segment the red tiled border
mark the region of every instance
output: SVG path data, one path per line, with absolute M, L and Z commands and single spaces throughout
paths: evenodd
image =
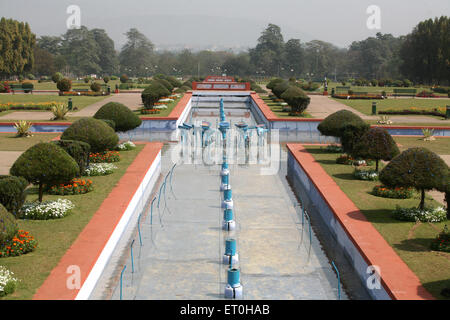
M 71 275 L 66 273 L 68 267 L 72 265 L 76 265 L 80 267 L 81 273 L 81 286 L 82 286 L 101 253 L 139 186 L 164 144 L 154 142 L 150 143 L 145 143 L 144 149 L 140 152 L 132 163 L 128 168 L 123 176 L 111 192 L 68 250 L 35 294 L 33 300 L 74 300 L 80 289 L 69 290 L 66 285 L 67 278 Z
M 392 299 L 411 300 L 434 300 L 434 298 L 422 285 L 419 279 L 403 261 L 375 228 L 347 196 L 314 158 L 304 147 L 302 144 L 287 144 L 288 149 L 313 183 L 334 214 L 337 220 L 345 231 L 368 265 L 376 265 L 380 267 L 383 286 Z

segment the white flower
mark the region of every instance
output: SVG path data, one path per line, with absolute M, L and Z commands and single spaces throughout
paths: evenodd
M 117 148 L 121 151 L 131 150 L 135 148 L 136 146 L 133 142 L 129 141 L 123 143 L 118 145 Z
M 118 167 L 113 164 L 109 163 L 91 163 L 85 171 L 84 175 L 89 176 L 99 176 L 111 174 Z
M 71 212 L 71 211 L 75 206 L 70 200 L 64 199 L 59 199 L 55 201 L 48 201 L 40 203 L 39 202 L 25 203 L 22 208 L 22 217 L 25 218 L 41 220 L 48 219 L 60 218 L 64 217 Z
M 4 289 L 6 285 L 10 282 L 14 282 L 17 283 L 18 281 L 18 279 L 14 278 L 14 273 L 10 271 L 3 266 L 0 266 L 0 296 L 4 293 Z

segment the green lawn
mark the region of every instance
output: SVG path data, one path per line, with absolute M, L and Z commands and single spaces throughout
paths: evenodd
M 411 107 L 432 111 L 433 108 L 439 108 L 437 107 L 445 108 L 445 106 L 450 105 L 450 99 L 435 99 L 431 98 L 427 99 L 409 98 L 399 98 L 397 99 L 391 98 L 384 100 L 357 100 L 335 99 L 334 100 L 341 103 L 351 107 L 367 115 L 371 115 L 372 109 L 372 102 L 377 102 L 377 111 L 394 110 L 399 110 L 410 109 Z
M 416 147 L 423 147 L 428 149 L 438 154 L 443 155 L 450 155 L 450 138 L 437 138 L 433 141 L 424 141 L 423 138 L 409 137 L 397 137 L 393 136 L 394 140 L 399 144 L 399 150 L 403 151 L 409 148 Z
M 133 112 L 140 116 L 138 117 L 168 117 L 169 115 L 177 104 L 181 99 L 184 96 L 182 95 L 181 97 L 176 99 L 172 102 L 166 104 L 168 108 L 166 109 L 161 110 L 159 113 L 155 114 L 141 114 L 141 111 L 139 110 L 134 110 Z
M 0 133 L 0 151 L 24 151 L 36 144 L 40 142 L 47 142 L 60 135 L 62 133 L 34 133 L 32 137 L 18 137 L 13 133 Z
M 352 166 L 335 164 L 335 160 L 339 154 L 326 153 L 318 147 L 308 146 L 307 149 L 347 195 L 381 234 L 403 260 L 419 278 L 426 289 L 430 291 L 436 298 L 445 299 L 440 293 L 442 289 L 450 287 L 450 253 L 436 252 L 430 250 L 429 246 L 432 241 L 448 222 L 436 223 L 422 223 L 404 222 L 393 219 L 390 215 L 397 205 L 404 207 L 417 207 L 420 200 L 418 194 L 412 199 L 397 200 L 377 197 L 370 194 L 373 187 L 380 182 L 363 181 L 354 179 Z M 438 204 L 427 195 L 426 205 L 436 205 Z
M 393 94 L 394 89 L 404 89 L 406 88 L 396 87 L 383 87 L 375 86 L 377 87 L 367 86 L 351 86 L 351 84 L 350 83 L 346 83 L 345 87 L 349 87 L 355 92 L 360 92 L 377 93 L 381 94 L 384 90 L 387 94 Z M 328 88 L 328 92 L 332 92 L 332 88 L 336 88 L 338 86 L 343 87 L 342 83 L 330 82 L 329 81 Z M 428 87 L 411 87 L 411 89 L 416 89 L 418 94 L 419 93 L 425 90 L 427 91 L 431 91 L 432 90 Z M 444 97 L 449 97 L 447 96 L 449 95 L 435 92 L 433 94 Z
M 450 121 L 447 121 L 442 118 L 438 118 L 443 120 L 442 121 L 438 123 L 432 122 L 434 123 L 428 122 L 429 123 L 419 122 L 401 122 L 401 120 L 398 121 L 400 122 L 394 121 L 394 123 L 390 125 L 382 125 L 388 127 L 391 126 L 416 126 L 423 127 L 434 126 L 445 127 L 450 126 Z M 368 123 L 372 125 L 381 125 L 376 122 L 379 120 L 367 120 Z M 389 118 L 392 120 L 392 117 Z
M 2 94 L 0 97 L 0 104 L 13 103 L 31 103 L 54 102 L 62 102 L 67 103 L 69 97 L 64 97 L 57 95 L 26 94 L 14 94 L 16 95 L 8 94 Z M 76 107 L 80 110 L 87 106 L 104 99 L 109 96 L 90 97 L 84 96 L 73 96 L 72 99 L 74 108 Z M 16 111 L 30 111 L 28 110 L 13 110 Z M 1 112 L 0 115 L 6 114 L 5 112 Z
M 270 98 L 267 96 L 261 96 L 262 100 L 269 106 L 271 110 L 277 117 L 282 118 L 312 118 L 312 117 L 307 111 L 303 112 L 302 116 L 291 116 L 288 111 L 283 111 L 283 106 L 279 103 L 281 102 L 275 102 Z
M 31 221 L 19 220 L 19 227 L 30 232 L 38 242 L 38 248 L 33 252 L 17 257 L 0 258 L 0 264 L 11 270 L 20 281 L 15 293 L 2 299 L 15 299 L 20 300 L 31 299 L 36 291 L 42 284 L 59 261 L 98 209 L 103 201 L 108 195 L 123 175 L 128 167 L 143 148 L 143 145 L 138 145 L 137 149 L 125 152 L 121 152 L 121 161 L 115 164 L 119 167 L 112 175 L 84 178 L 93 180 L 94 186 L 94 191 L 82 195 L 62 196 L 44 195 L 44 200 L 51 200 L 61 198 L 66 198 L 72 201 L 76 207 L 70 215 L 64 218 L 44 221 Z M 31 188 L 27 200 L 36 200 L 37 196 L 35 188 Z

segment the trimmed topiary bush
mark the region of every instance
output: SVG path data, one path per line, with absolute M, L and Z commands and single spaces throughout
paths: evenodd
M 18 226 L 15 218 L 12 214 L 7 211 L 5 207 L 1 204 L 0 205 L 0 246 L 7 242 L 12 240 L 17 233 L 18 231 Z
M 173 76 L 169 76 L 165 78 L 173 87 L 177 87 L 178 88 L 182 86 L 182 83 L 177 79 Z
M 66 92 L 70 91 L 72 87 L 72 83 L 70 79 L 66 78 L 65 78 L 58 81 L 57 86 L 57 88 L 62 92 Z
M 374 159 L 376 162 L 376 170 L 378 173 L 379 167 L 379 160 L 383 160 L 387 161 L 391 160 L 400 153 L 396 143 L 392 137 L 385 128 L 376 127 L 368 130 L 360 139 L 355 146 L 354 154 L 361 157 L 368 159 Z
M 26 193 L 25 190 L 29 183 L 23 177 L 9 176 L 2 176 L 0 179 L 0 202 L 6 209 L 8 211 L 17 217 L 26 197 Z
M 115 131 L 107 124 L 103 121 L 93 118 L 83 118 L 76 121 L 64 131 L 61 137 L 62 140 L 75 140 L 85 142 L 89 144 L 91 148 L 91 152 L 102 152 L 109 149 L 113 149 L 118 144 L 119 138 Z
M 370 125 L 364 122 L 359 116 L 348 110 L 340 110 L 330 115 L 319 124 L 318 129 L 322 135 L 328 136 L 332 136 L 340 138 L 344 152 L 352 154 L 354 144 L 359 140 L 359 138 L 369 130 Z
M 38 143 L 27 150 L 18 158 L 10 169 L 10 173 L 13 175 L 23 177 L 28 181 L 39 186 L 39 202 L 42 202 L 44 187 L 46 184 L 52 185 L 69 181 L 80 173 L 78 165 L 75 161 L 66 151 L 52 143 Z
M 126 106 L 120 103 L 113 102 L 109 102 L 101 107 L 95 114 L 93 118 L 100 119 L 106 119 L 114 121 L 115 125 L 115 131 L 119 132 L 123 132 L 127 131 L 132 130 L 138 127 L 142 124 L 142 120 Z
M 51 142 L 65 150 L 76 162 L 79 166 L 80 172 L 79 176 L 84 174 L 86 169 L 89 164 L 89 157 L 91 148 L 89 144 L 81 141 L 69 140 L 60 140 Z
M 281 99 L 282 94 L 287 90 L 290 86 L 288 81 L 284 81 L 282 82 L 277 84 L 272 90 L 275 96 Z
M 160 83 L 165 87 L 168 89 L 170 95 L 170 93 L 174 88 L 172 84 L 168 81 L 164 79 L 156 79 L 155 81 L 159 82 Z
M 425 201 L 425 191 L 434 189 L 438 189 L 443 186 L 448 178 L 448 167 L 442 158 L 433 152 L 425 148 L 416 148 L 406 150 L 396 157 L 380 172 L 379 179 L 384 185 L 391 187 L 412 187 L 421 192 L 421 200 L 419 205 L 419 209 L 424 209 Z
M 289 86 L 287 90 L 285 90 L 281 96 L 282 99 L 285 100 L 292 109 L 291 113 L 296 114 L 300 114 L 304 112 L 307 108 L 310 102 L 310 99 L 300 88 L 292 86 Z
M 170 91 L 160 83 L 155 81 L 154 81 L 142 92 L 141 96 L 144 107 L 149 108 L 149 107 L 153 107 L 154 103 L 158 102 L 160 98 L 170 95 Z
M 103 76 L 103 80 L 106 85 L 110 80 L 111 80 L 109 76 L 105 76 L 104 78 Z
M 120 82 L 123 83 L 127 83 L 129 81 L 129 77 L 125 74 L 124 74 L 120 76 Z
M 283 82 L 284 82 L 284 80 L 280 78 L 274 78 L 276 79 L 272 79 L 266 86 L 268 89 L 273 90 L 275 86 Z
M 92 91 L 96 92 L 100 92 L 101 88 L 101 85 L 99 83 L 93 82 L 90 87 Z
M 105 119 L 98 119 L 103 121 L 107 124 L 114 130 L 115 130 L 116 126 L 114 121 L 113 120 Z
M 63 75 L 59 72 L 56 72 L 56 73 L 52 75 L 52 80 L 54 83 L 58 83 L 59 81 L 63 79 Z

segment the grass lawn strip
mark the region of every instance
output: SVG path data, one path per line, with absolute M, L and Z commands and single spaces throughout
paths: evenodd
M 371 195 L 372 188 L 381 183 L 377 181 L 366 181 L 356 180 L 353 176 L 353 167 L 348 165 L 337 165 L 335 161 L 339 154 L 326 153 L 316 146 L 307 146 L 306 148 L 333 179 L 341 189 L 355 204 L 380 233 L 412 271 L 417 275 L 425 288 L 435 297 L 439 299 L 445 299 L 440 294 L 442 289 L 450 287 L 450 254 L 441 252 L 430 251 L 429 246 L 448 221 L 433 224 L 425 223 L 404 222 L 393 219 L 391 215 L 397 204 L 403 207 L 417 207 L 420 201 L 418 193 L 412 198 L 403 200 L 382 198 Z M 439 204 L 427 196 L 426 205 L 431 206 L 438 206 Z
M 69 196 L 61 196 L 45 195 L 43 200 L 55 200 L 59 198 L 68 199 L 74 203 L 76 207 L 70 215 L 62 219 L 39 221 L 32 221 L 18 220 L 19 224 L 19 228 L 29 231 L 35 237 L 38 242 L 38 248 L 33 252 L 22 256 L 0 259 L 0 264 L 5 266 L 10 270 L 14 272 L 17 278 L 21 279 L 15 293 L 7 296 L 3 299 L 31 299 L 36 291 L 41 285 L 87 224 L 105 199 L 123 175 L 129 166 L 144 147 L 143 145 L 138 145 L 135 150 L 125 152 L 121 152 L 121 161 L 114 164 L 118 167 L 113 174 L 105 176 L 88 177 L 84 178 L 94 181 L 94 190 L 86 194 Z M 37 190 L 32 187 L 26 201 L 32 201 L 37 199 Z

